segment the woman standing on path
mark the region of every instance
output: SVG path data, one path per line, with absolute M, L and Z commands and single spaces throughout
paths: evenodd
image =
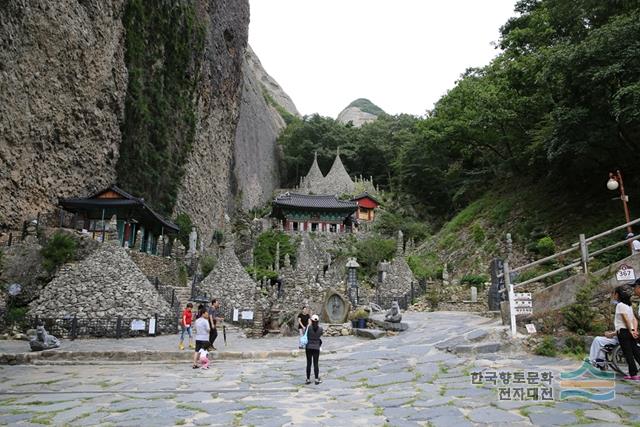
M 614 321 L 614 325 L 617 333 L 618 339 L 629 368 L 629 375 L 624 377 L 624 379 L 631 380 L 640 380 L 640 376 L 637 376 L 638 372 L 635 361 L 640 362 L 640 349 L 635 341 L 638 339 L 637 323 L 631 307 L 630 294 L 624 286 L 618 286 L 614 292 L 613 299 L 617 301 Z
M 319 358 L 321 343 L 321 337 L 323 333 L 323 329 L 319 325 L 319 317 L 315 313 L 311 318 L 311 325 L 307 327 L 307 334 L 308 342 L 306 348 L 306 385 L 311 383 L 310 379 L 311 365 L 313 361 L 314 368 L 315 384 L 319 384 L 322 382 L 319 376 Z
M 193 357 L 193 369 L 197 369 L 197 362 L 199 354 L 200 349 L 208 350 L 209 346 L 209 337 L 210 327 L 207 310 L 203 307 L 201 307 L 198 313 L 198 317 L 195 323 L 196 332 L 195 337 L 195 349 Z

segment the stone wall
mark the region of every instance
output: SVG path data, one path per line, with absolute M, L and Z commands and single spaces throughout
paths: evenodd
M 118 242 L 104 242 L 92 255 L 77 263 L 67 264 L 62 267 L 51 282 L 44 288 L 39 298 L 30 304 L 29 314 L 47 318 L 61 318 L 75 315 L 79 318 L 92 318 L 96 319 L 111 318 L 118 316 L 148 318 L 156 314 L 160 317 L 175 316 L 168 304 L 147 279 Z
M 412 272 L 404 257 L 405 256 L 396 256 L 389 264 L 385 279 L 383 283 L 379 285 L 379 293 L 381 298 L 398 297 L 410 292 L 411 286 L 411 281 L 416 282 Z
M 122 22 L 123 0 L 89 0 L 83 1 L 35 0 L 4 2 L 0 10 L 0 146 L 0 222 L 15 227 L 25 218 L 53 209 L 59 197 L 79 196 L 109 185 L 115 178 L 115 167 L 119 153 L 120 132 L 128 77 L 124 62 L 124 38 Z
M 177 260 L 173 258 L 149 255 L 149 254 L 129 249 L 128 254 L 145 276 L 149 278 L 153 282 L 152 278 L 158 277 L 161 283 L 172 285 L 178 285 L 178 272 L 179 268 Z

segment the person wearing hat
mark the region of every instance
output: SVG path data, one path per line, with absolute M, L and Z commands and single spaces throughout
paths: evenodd
M 314 367 L 315 385 L 319 384 L 322 382 L 319 376 L 319 358 L 321 343 L 322 345 L 321 337 L 323 333 L 323 328 L 319 324 L 319 318 L 317 314 L 311 315 L 311 323 L 307 328 L 307 335 L 308 341 L 305 352 L 306 352 L 306 384 L 311 384 L 310 375 L 312 361 Z

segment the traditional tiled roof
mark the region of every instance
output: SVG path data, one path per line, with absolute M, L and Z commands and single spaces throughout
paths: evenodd
M 109 217 L 113 214 L 115 210 L 127 207 L 132 215 L 138 216 L 142 219 L 157 224 L 158 228 L 164 227 L 166 232 L 178 232 L 180 227 L 173 223 L 154 211 L 150 206 L 146 204 L 143 198 L 138 198 L 126 192 L 115 185 L 111 186 L 95 193 L 86 198 L 63 198 L 59 199 L 59 205 L 69 212 L 85 212 L 106 210 Z M 98 196 L 108 191 L 113 191 L 123 198 L 98 198 Z
M 357 203 L 353 201 L 346 201 L 340 200 L 334 195 L 308 195 L 293 193 L 286 193 L 279 196 L 274 200 L 274 205 L 281 207 L 299 208 L 324 209 L 356 210 L 357 206 Z
M 367 192 L 365 191 L 351 198 L 353 199 L 350 199 L 355 201 L 358 200 L 365 198 L 368 198 L 374 201 L 379 204 L 381 204 L 379 200 Z

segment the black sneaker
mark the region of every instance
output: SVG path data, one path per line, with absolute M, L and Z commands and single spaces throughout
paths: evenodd
M 323 382 L 322 381 L 322 380 L 318 378 L 316 379 L 315 380 L 315 384 L 317 385 Z
M 306 385 L 311 384 L 311 380 L 310 379 L 306 379 L 305 383 Z

